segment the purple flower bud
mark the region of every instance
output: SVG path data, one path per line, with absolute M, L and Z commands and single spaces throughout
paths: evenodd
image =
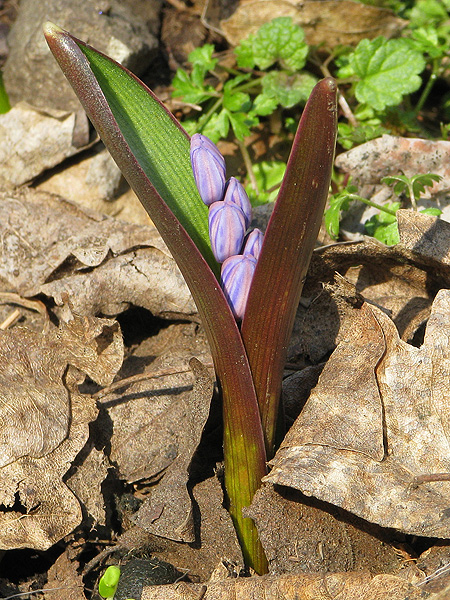
M 246 220 L 246 229 L 249 226 L 252 218 L 252 208 L 247 193 L 242 185 L 235 177 L 231 177 L 227 182 L 224 200 L 233 202 L 239 206 L 242 210 L 245 216 Z
M 254 273 L 257 261 L 251 254 L 245 255 L 230 256 L 223 264 L 221 271 L 221 281 L 223 290 L 235 317 L 240 320 L 244 315 L 251 283 Z
M 244 247 L 243 254 L 246 255 L 251 255 L 257 260 L 258 260 L 263 241 L 264 235 L 258 228 L 254 228 L 247 237 Z
M 245 218 L 244 214 L 238 205 L 230 202 L 220 201 L 212 204 L 209 209 L 209 233 L 212 249 L 216 260 L 220 263 L 224 262 L 228 257 L 238 254 L 241 250 L 246 229 Z
M 190 151 L 191 163 L 196 184 L 203 202 L 208 206 L 214 202 L 223 200 L 226 171 L 225 160 L 213 142 L 208 138 L 201 134 L 194 134 L 191 139 Z

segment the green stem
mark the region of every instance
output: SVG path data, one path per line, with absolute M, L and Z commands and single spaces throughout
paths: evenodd
M 198 127 L 199 131 L 201 131 L 203 127 L 204 127 L 211 117 L 212 115 L 222 103 L 223 102 L 223 98 L 221 95 L 221 97 L 217 99 L 207 112 L 206 112 L 199 118 L 198 123 Z
M 387 213 L 393 216 L 396 216 L 396 211 L 391 210 L 380 204 L 371 201 L 358 195 L 354 194 L 348 194 L 348 198 L 351 200 L 357 200 L 367 205 L 375 208 L 379 210 Z
M 259 194 L 259 189 L 255 175 L 253 169 L 253 167 L 248 150 L 244 142 L 240 140 L 236 139 L 236 142 L 241 152 L 247 171 L 252 187 L 256 194 Z
M 439 64 L 436 58 L 433 62 L 432 74 L 431 73 L 427 83 L 418 101 L 414 111 L 416 115 L 421 111 L 426 101 L 437 78 L 438 74 Z

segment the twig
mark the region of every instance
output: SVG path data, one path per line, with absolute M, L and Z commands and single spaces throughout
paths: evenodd
M 175 370 L 172 368 L 166 368 L 153 371 L 149 373 L 138 374 L 130 377 L 124 378 L 105 387 L 92 395 L 95 399 L 100 400 L 105 396 L 109 395 L 117 390 L 135 383 L 165 376 L 173 375 L 192 372 L 191 368 L 187 368 L 182 370 Z M 212 363 L 206 363 L 204 366 L 208 368 L 213 368 Z
M 31 300 L 24 298 L 18 294 L 9 292 L 0 292 L 0 304 L 15 304 L 31 310 L 35 311 L 39 313 L 43 316 L 44 320 L 44 331 L 47 331 L 50 323 L 49 316 L 46 307 L 44 303 L 38 300 Z
M 7 329 L 16 322 L 21 317 L 21 313 L 19 309 L 15 309 L 0 325 L 0 330 L 5 330 Z

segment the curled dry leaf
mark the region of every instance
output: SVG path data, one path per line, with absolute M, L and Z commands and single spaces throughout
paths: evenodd
M 57 196 L 23 188 L 11 194 L 0 193 L 0 230 L 2 242 L 1 250 L 0 275 L 9 285 L 23 296 L 29 297 L 41 293 L 53 298 L 57 304 L 62 304 L 64 294 L 68 294 L 75 310 L 83 314 L 102 314 L 112 316 L 124 311 L 132 304 L 144 307 L 157 316 L 180 315 L 187 316 L 197 312 L 184 280 L 155 228 L 124 223 L 97 213 L 83 209 Z
M 442 289 L 435 298 L 422 346 L 418 349 L 402 341 L 393 322 L 378 308 L 365 304 L 355 317 L 353 333 L 345 342 L 341 342 L 322 371 L 319 382 L 272 462 L 273 470 L 265 479 L 273 483 L 292 487 L 349 511 L 369 521 L 420 536 L 450 538 L 450 484 L 445 481 L 416 484 L 416 477 L 426 474 L 450 473 L 450 405 L 447 394 L 450 371 L 450 352 L 448 342 L 450 331 L 450 292 Z
M 391 575 L 378 575 L 374 577 L 368 573 L 353 573 L 287 575 L 275 576 L 269 575 L 238 579 L 228 579 L 204 585 L 198 584 L 189 584 L 182 582 L 173 585 L 145 587 L 140 600 L 270 600 L 296 600 L 300 599 L 329 600 L 384 600 L 425 600 L 428 596 L 401 578 Z
M 323 43 L 332 48 L 340 44 L 355 45 L 363 38 L 372 38 L 382 35 L 389 38 L 398 33 L 405 26 L 405 21 L 395 16 L 391 11 L 375 6 L 369 6 L 347 0 L 306 1 L 300 4 L 294 0 L 246 0 L 240 2 L 236 10 L 229 18 L 222 20 L 220 24 L 227 40 L 233 45 L 237 45 L 251 33 L 255 33 L 260 26 L 276 17 L 287 16 L 292 17 L 293 21 L 304 28 L 306 40 L 309 44 L 318 45 Z
M 111 382 L 123 360 L 123 345 L 118 324 L 106 319 L 84 318 L 74 314 L 71 321 L 46 334 L 38 334 L 19 327 L 0 333 L 0 361 L 2 366 L 0 376 L 0 503 L 6 508 L 0 514 L 0 548 L 6 549 L 28 547 L 45 550 L 75 528 L 81 522 L 81 509 L 78 501 L 62 480 L 75 457 L 85 444 L 89 436 L 88 424 L 96 418 L 97 412 L 94 399 L 78 394 L 78 384 L 84 380 L 86 372 L 97 382 Z M 21 510 L 15 507 L 18 502 Z

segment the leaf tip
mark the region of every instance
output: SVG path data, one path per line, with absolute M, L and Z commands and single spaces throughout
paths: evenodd
M 48 21 L 43 24 L 43 28 L 44 36 L 45 36 L 47 40 L 52 39 L 58 35 L 65 32 L 64 30 L 55 24 L 50 21 Z

